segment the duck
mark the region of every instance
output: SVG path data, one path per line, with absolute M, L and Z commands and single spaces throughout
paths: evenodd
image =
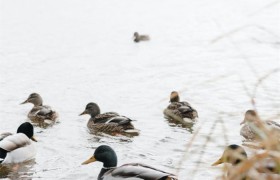
M 184 101 L 180 101 L 179 93 L 176 91 L 172 91 L 170 95 L 170 103 L 164 111 L 163 114 L 164 112 L 165 117 L 170 118 L 180 123 L 184 123 L 182 124 L 189 123 L 193 123 L 197 120 L 198 116 L 198 113 L 188 102 Z
M 27 99 L 23 102 L 21 104 L 31 103 L 34 105 L 32 109 L 30 111 L 27 116 L 31 121 L 40 123 L 45 121 L 48 120 L 55 122 L 56 121 L 58 117 L 58 113 L 51 108 L 50 106 L 44 105 L 43 104 L 43 100 L 41 96 L 37 93 L 31 93 Z
M 88 129 L 91 133 L 95 133 L 102 132 L 114 135 L 118 134 L 127 135 L 137 135 L 139 134 L 139 130 L 135 129 L 130 118 L 123 116 L 122 116 L 115 112 L 107 112 L 102 114 L 100 113 L 100 109 L 97 103 L 91 102 L 86 105 L 86 106 L 85 110 L 79 116 L 87 114 L 91 116 L 87 124 Z
M 273 155 L 273 153 L 267 151 L 256 155 L 249 159 L 247 154 L 244 148 L 238 145 L 234 144 L 233 144 L 226 147 L 221 157 L 217 161 L 212 164 L 212 166 L 216 166 L 223 163 L 228 163 L 232 165 L 227 173 L 227 179 L 257 179 L 255 178 L 262 179 L 267 179 L 267 177 L 280 178 L 279 174 L 280 172 L 279 167 L 280 163 L 279 154 L 277 153 L 278 157 L 274 156 L 273 158 L 270 158 L 270 155 Z
M 17 134 L 7 133 L 2 133 L 0 136 L 0 164 L 4 164 L 17 163 L 24 162 L 33 159 L 36 155 L 36 149 L 34 144 L 33 141 L 37 142 L 37 141 L 34 136 L 34 129 L 32 124 L 28 122 L 25 122 L 20 125 L 17 130 Z
M 240 135 L 244 137 L 246 141 L 259 141 L 265 139 L 266 137 L 265 133 L 269 132 L 269 131 L 273 132 L 278 136 L 280 137 L 280 124 L 274 121 L 269 120 L 267 121 L 262 121 L 255 110 L 247 110 L 245 114 L 244 119 L 240 124 L 241 125 L 243 125 L 240 131 Z
M 151 38 L 147 35 L 139 35 L 139 33 L 138 32 L 134 32 L 133 38 L 134 36 L 134 42 L 139 43 L 137 42 L 144 41 L 149 41 L 150 39 Z
M 82 163 L 82 165 L 85 165 L 93 162 L 98 161 L 103 163 L 103 167 L 100 172 L 98 176 L 98 180 L 122 179 L 149 180 L 178 180 L 178 179 L 175 175 L 155 168 L 148 165 L 137 163 L 133 163 L 125 164 L 121 166 L 117 167 L 117 156 L 115 152 L 110 146 L 104 145 L 100 145 L 95 151 L 93 155 L 87 160 Z

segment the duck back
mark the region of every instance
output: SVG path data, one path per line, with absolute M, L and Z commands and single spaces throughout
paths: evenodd
M 160 170 L 147 165 L 142 164 L 138 163 L 129 163 L 131 164 L 126 164 L 121 166 L 117 168 L 112 169 L 106 172 L 103 177 L 105 177 L 101 180 L 119 180 L 123 179 L 132 180 L 165 180 L 169 177 L 173 177 L 174 180 L 178 180 L 177 179 L 175 176 L 175 175 Z

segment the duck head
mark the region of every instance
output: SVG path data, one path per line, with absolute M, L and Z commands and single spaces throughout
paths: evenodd
M 88 114 L 92 116 L 90 117 L 94 117 L 99 114 L 100 114 L 100 110 L 99 106 L 95 103 L 92 102 L 87 104 L 85 109 L 80 115 L 80 116 L 83 115 Z
M 179 102 L 180 100 L 180 99 L 179 95 L 177 91 L 172 91 L 170 96 L 170 100 L 171 104 L 173 102 Z
M 241 125 L 247 122 L 255 122 L 258 118 L 258 116 L 255 110 L 249 110 L 247 111 L 246 112 L 244 118 L 244 120 L 239 124 Z
M 233 144 L 226 147 L 226 148 L 223 153 L 222 157 L 216 161 L 216 162 L 211 165 L 214 166 L 224 163 L 231 163 L 232 165 L 236 165 L 247 159 L 247 155 L 245 151 L 242 147 L 238 145 Z
M 139 33 L 137 32 L 135 32 L 133 36 L 134 37 L 134 41 L 137 42 L 141 41 L 139 39 Z
M 22 123 L 19 127 L 18 126 L 17 133 L 21 133 L 25 134 L 28 138 L 36 142 L 38 141 L 34 138 L 34 129 L 32 124 L 28 122 L 24 122 L 26 123 Z
M 105 145 L 100 145 L 95 151 L 92 157 L 91 157 L 87 160 L 82 163 L 82 165 L 88 164 L 93 162 L 98 161 L 103 163 L 103 167 L 109 168 L 110 167 L 116 167 L 117 165 L 117 156 L 114 150 L 109 146 Z
M 41 106 L 43 103 L 42 97 L 37 93 L 33 93 L 31 94 L 30 94 L 28 98 L 23 102 L 21 104 L 31 103 L 35 106 Z
M 134 35 L 132 35 L 136 38 L 140 37 L 139 36 L 139 33 L 138 32 L 134 32 Z

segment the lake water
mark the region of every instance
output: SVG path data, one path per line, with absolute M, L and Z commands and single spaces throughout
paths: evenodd
M 98 145 L 105 144 L 112 146 L 118 154 L 119 165 L 131 162 L 141 162 L 178 175 L 180 179 L 216 179 L 221 173 L 221 167 L 211 167 L 212 163 L 220 156 L 225 146 L 233 143 L 242 144 L 242 139 L 239 134 L 240 124 L 247 109 L 256 108 L 263 119 L 279 116 L 280 98 L 279 87 L 280 49 L 279 1 L 267 0 L 217 0 L 213 1 L 193 0 L 121 0 L 86 0 L 82 1 L 74 0 L 12 0 L 8 1 L 0 0 L 0 125 L 0 132 L 15 132 L 19 124 L 27 120 L 26 116 L 32 105 L 19 105 L 32 92 L 41 93 L 45 104 L 50 105 L 60 114 L 60 123 L 45 129 L 35 127 L 35 135 L 39 141 L 36 145 L 38 153 L 35 160 L 11 168 L 3 177 L 14 179 L 96 179 L 103 164 L 96 163 L 85 166 L 79 165 L 91 156 Z M 142 132 L 139 136 L 132 138 L 89 135 L 86 124 L 90 116 L 78 116 L 84 109 L 88 102 L 98 102 L 102 112 L 113 111 L 137 120 L 134 124 Z M 168 105 L 169 95 L 172 90 L 180 91 L 181 99 L 188 101 L 198 110 L 199 120 L 191 130 L 169 123 L 163 116 L 163 109 Z M 152 41 L 135 44 L 132 40 L 132 36 L 135 31 L 150 35 Z M 251 102 L 251 97 L 255 97 L 255 107 Z

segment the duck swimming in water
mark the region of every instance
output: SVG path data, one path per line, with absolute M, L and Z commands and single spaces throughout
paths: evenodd
M 27 161 L 34 158 L 36 154 L 36 149 L 34 143 L 31 141 L 37 141 L 34 137 L 34 130 L 33 125 L 28 122 L 25 122 L 20 125 L 17 130 L 17 134 L 8 133 L 4 133 L 0 135 L 0 164 L 17 163 Z
M 134 38 L 134 42 L 139 43 L 137 42 L 144 41 L 149 41 L 150 39 L 151 38 L 147 35 L 139 35 L 138 31 L 137 33 L 136 31 L 133 36 Z
M 172 91 L 170 97 L 170 103 L 164 111 L 164 115 L 168 118 L 170 118 L 176 121 L 184 124 L 185 123 L 192 123 L 196 121 L 196 118 L 198 118 L 198 114 L 197 112 L 188 102 L 184 101 L 180 101 L 180 98 L 178 92 L 174 91 Z
M 89 158 L 89 159 L 82 163 L 82 165 L 88 164 L 93 162 L 98 161 L 103 163 L 103 167 L 100 172 L 98 176 L 98 180 L 110 180 L 114 179 L 125 180 L 125 179 L 130 180 L 176 180 L 179 179 L 173 174 L 159 170 L 150 166 L 138 163 L 135 163 L 125 164 L 121 166 L 117 167 L 117 156 L 114 150 L 109 146 L 105 145 L 100 145 L 95 151 L 92 157 Z
M 280 136 L 280 124 L 276 123 L 278 122 L 270 121 L 262 121 L 259 117 L 256 111 L 252 110 L 247 110 L 249 111 L 246 111 L 244 119 L 240 124 L 241 125 L 243 125 L 240 131 L 240 135 L 242 135 L 246 140 L 253 141 L 258 141 L 263 139 L 267 137 L 264 137 L 264 131 L 273 131 L 275 134 Z
M 92 102 L 87 104 L 85 109 L 80 115 L 88 114 L 91 116 L 87 124 L 87 126 L 91 133 L 95 133 L 102 132 L 112 134 L 134 135 L 138 135 L 139 134 L 139 130 L 135 129 L 130 118 L 123 116 L 119 115 L 118 113 L 112 112 L 107 112 L 102 114 L 101 115 L 99 106 L 95 103 Z
M 41 96 L 37 93 L 31 93 L 28 98 L 23 102 L 21 104 L 31 103 L 34 105 L 33 107 L 27 115 L 30 120 L 34 122 L 38 122 L 40 123 L 46 121 L 44 120 L 49 120 L 55 122 L 58 117 L 58 113 L 51 109 L 51 107 L 46 105 L 43 105 L 43 101 Z

